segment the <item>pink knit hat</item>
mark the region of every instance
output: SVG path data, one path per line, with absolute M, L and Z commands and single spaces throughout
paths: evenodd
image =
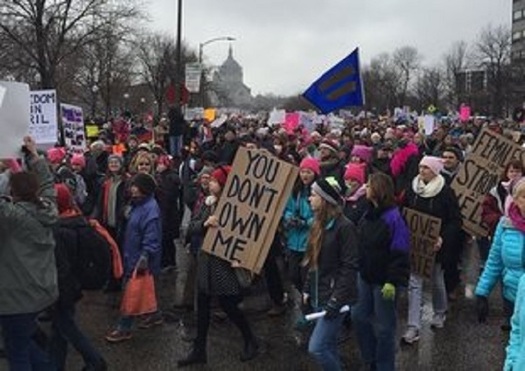
M 433 156 L 424 156 L 420 162 L 419 166 L 427 166 L 434 174 L 439 175 L 443 169 L 444 167 L 443 161 L 441 158 Z
M 86 164 L 85 158 L 83 155 L 79 154 L 73 154 L 71 160 L 70 159 L 71 165 L 76 165 L 82 168 L 84 168 Z
M 360 184 L 364 184 L 366 175 L 365 174 L 365 168 L 366 164 L 349 163 L 346 168 L 345 174 L 344 175 L 344 179 L 345 181 L 352 180 L 359 182 Z
M 316 175 L 320 175 L 320 165 L 318 160 L 312 157 L 306 157 L 301 161 L 300 165 L 300 169 L 308 169 L 315 173 Z
M 372 160 L 373 150 L 372 148 L 364 145 L 355 145 L 352 150 L 351 155 L 351 156 L 355 156 L 360 158 L 364 162 L 368 163 Z
M 66 153 L 65 148 L 60 148 L 55 147 L 48 149 L 47 154 L 48 159 L 51 164 L 59 164 L 64 160 Z

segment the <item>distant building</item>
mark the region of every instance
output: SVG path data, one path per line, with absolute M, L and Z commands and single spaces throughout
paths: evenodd
M 239 63 L 233 58 L 232 46 L 230 45 L 228 57 L 225 61 L 214 74 L 212 85 L 216 95 L 214 100 L 217 100 L 216 105 L 224 107 L 234 107 L 247 108 L 252 104 L 253 100 L 251 93 L 251 89 L 244 84 L 243 79 L 243 69 Z
M 488 75 L 486 71 L 482 69 L 469 69 L 457 73 L 455 77 L 457 95 L 460 103 L 468 104 L 476 113 L 486 115 L 488 114 L 488 109 L 490 101 L 487 89 L 488 85 Z
M 513 12 L 512 17 L 512 36 L 511 59 L 513 62 L 525 60 L 525 0 L 513 0 L 513 4 L 512 9 Z

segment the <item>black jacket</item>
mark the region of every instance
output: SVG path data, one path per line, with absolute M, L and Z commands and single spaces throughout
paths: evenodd
M 180 212 L 179 200 L 180 202 L 180 179 L 176 172 L 171 170 L 167 170 L 162 173 L 156 175 L 157 187 L 155 192 L 157 201 L 161 211 L 162 229 L 163 234 L 167 236 L 173 236 L 173 238 L 178 238 L 180 222 L 179 220 Z
M 57 268 L 57 273 L 59 292 L 58 304 L 69 306 L 74 305 L 82 296 L 81 285 L 75 274 L 75 270 L 77 262 L 78 246 L 78 230 L 86 227 L 87 223 L 84 217 L 80 216 L 74 216 L 66 218 L 60 218 L 58 222 L 53 229 L 55 241 L 55 257 Z
M 310 294 L 312 299 L 312 305 L 315 307 L 322 307 L 332 298 L 336 299 L 338 303 L 345 304 L 351 304 L 355 302 L 357 298 L 358 246 L 357 231 L 355 225 L 343 215 L 341 215 L 329 224 L 326 229 L 318 259 L 318 269 L 310 271 L 304 292 Z
M 369 284 L 382 285 L 388 282 L 397 286 L 407 286 L 410 273 L 409 251 L 410 249 L 409 231 L 407 226 L 397 207 L 385 208 L 375 208 L 370 203 L 368 208 L 358 227 L 359 234 L 360 265 L 359 269 L 362 278 Z
M 442 263 L 456 261 L 459 254 L 462 251 L 464 235 L 462 231 L 462 219 L 457 198 L 453 190 L 449 186 L 445 184 L 441 191 L 433 197 L 429 198 L 424 198 L 417 195 L 413 190 L 412 185 L 408 187 L 405 198 L 405 206 L 441 219 L 441 230 L 440 235 L 443 241 L 442 247 L 436 256 L 436 261 Z

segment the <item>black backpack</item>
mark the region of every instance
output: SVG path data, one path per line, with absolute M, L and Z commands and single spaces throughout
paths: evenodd
M 110 277 L 112 264 L 111 259 L 110 245 L 104 237 L 96 231 L 94 227 L 86 223 L 86 225 L 79 229 L 77 234 L 78 244 L 76 271 L 76 276 L 80 283 L 83 290 L 101 290 L 106 284 Z

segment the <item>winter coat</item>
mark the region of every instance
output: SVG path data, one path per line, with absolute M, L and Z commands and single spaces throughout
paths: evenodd
M 487 224 L 491 236 L 494 235 L 497 225 L 500 219 L 504 215 L 505 205 L 505 201 L 507 197 L 508 193 L 500 182 L 496 187 L 493 187 L 485 197 L 482 203 L 482 209 L 481 213 L 482 221 Z
M 517 289 L 520 278 L 525 272 L 525 233 L 515 228 L 507 217 L 502 217 L 497 226 L 488 258 L 485 264 L 485 267 L 476 287 L 476 295 L 488 297 L 495 284 L 503 277 L 503 296 L 509 301 L 514 302 L 516 297 Z
M 150 272 L 155 275 L 160 273 L 162 245 L 162 236 L 161 215 L 159 207 L 153 196 L 149 196 L 138 200 L 132 200 L 131 207 L 126 223 L 122 250 L 123 250 L 124 275 L 127 277 L 131 275 L 136 266 L 141 255 L 146 254 L 148 258 L 148 267 Z
M 77 265 L 78 253 L 78 237 L 79 239 L 78 229 L 87 227 L 87 220 L 82 216 L 78 215 L 64 218 L 61 217 L 53 229 L 56 244 L 55 251 L 55 255 L 57 267 L 59 294 L 59 298 L 58 303 L 63 305 L 70 306 L 79 300 L 82 296 L 81 284 L 76 275 L 75 270 Z
M 124 231 L 124 224 L 125 220 L 124 215 L 125 208 L 128 200 L 128 186 L 127 181 L 123 175 L 122 180 L 117 189 L 116 212 L 115 210 L 116 220 L 116 226 L 112 227 L 108 226 L 108 222 L 106 218 L 109 205 L 108 204 L 108 194 L 110 187 L 111 179 L 105 179 L 100 190 L 97 203 L 92 215 L 92 218 L 96 219 L 107 229 L 115 233 L 113 237 L 118 244 L 121 245 Z
M 305 252 L 307 247 L 308 234 L 314 218 L 312 210 L 308 199 L 309 195 L 308 189 L 303 187 L 298 193 L 291 195 L 285 207 L 283 218 L 283 222 L 285 231 L 286 243 L 287 248 L 293 251 L 300 252 Z
M 507 356 L 505 360 L 504 371 L 525 371 L 525 275 L 520 278 L 518 289 L 515 305 L 514 314 L 511 321 L 512 327 L 508 345 L 506 349 Z
M 225 141 L 218 152 L 219 154 L 219 163 L 221 164 L 228 165 L 232 165 L 233 162 L 236 154 L 239 147 L 240 146 L 238 141 L 236 140 L 232 140 L 234 141 Z
M 359 269 L 361 276 L 368 284 L 382 285 L 386 283 L 390 283 L 398 287 L 407 285 L 410 272 L 410 263 L 409 258 L 410 240 L 409 231 L 407 226 L 397 207 L 391 207 L 386 209 L 376 208 L 370 205 L 358 227 L 360 260 Z
M 407 189 L 405 199 L 405 206 L 415 210 L 441 219 L 441 225 L 440 236 L 443 240 L 441 249 L 436 255 L 436 262 L 443 263 L 457 263 L 457 260 L 463 248 L 463 243 L 464 235 L 462 231 L 462 219 L 457 198 L 454 192 L 449 186 L 445 184 L 439 193 L 433 197 L 428 198 L 424 198 L 416 194 L 413 189 L 411 184 Z
M 359 256 L 357 231 L 355 225 L 342 214 L 337 219 L 330 221 L 326 227 L 318 259 L 318 265 L 317 269 L 311 268 L 303 292 L 310 295 L 312 306 L 316 308 L 322 307 L 332 298 L 336 299 L 338 303 L 345 304 L 353 304 L 357 299 L 357 277 Z
M 197 286 L 200 293 L 208 295 L 241 295 L 241 288 L 235 270 L 228 261 L 224 260 L 200 250 L 198 253 L 197 264 Z M 187 233 L 193 237 L 200 236 L 203 240 L 207 230 L 204 223 L 213 212 L 214 205 L 209 197 L 207 201 L 203 204 L 198 214 L 190 221 Z
M 178 176 L 174 171 L 167 170 L 156 176 L 157 183 L 156 194 L 156 199 L 161 210 L 162 230 L 164 235 L 173 238 L 177 238 L 179 235 L 179 229 L 180 223 L 179 219 L 180 211 L 179 203 L 180 199 L 180 180 Z
M 24 314 L 38 312 L 53 304 L 58 297 L 57 274 L 54 252 L 55 246 L 52 229 L 58 218 L 53 177 L 45 161 L 37 158 L 30 163 L 30 167 L 37 175 L 40 181 L 40 195 L 42 202 L 42 206 L 27 202 L 10 202 L 6 200 L 0 199 L 0 315 Z
M 346 217 L 356 225 L 358 225 L 368 208 L 369 203 L 365 195 L 363 195 L 356 200 L 352 201 L 347 198 L 344 205 L 343 212 Z

